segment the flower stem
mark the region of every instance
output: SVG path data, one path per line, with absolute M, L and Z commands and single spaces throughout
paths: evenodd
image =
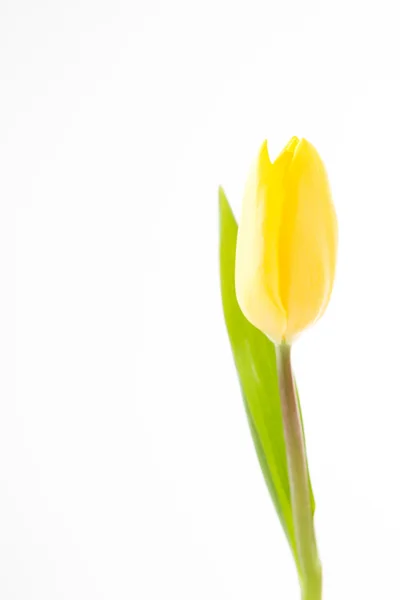
M 322 572 L 317 547 L 315 535 L 307 464 L 304 439 L 291 364 L 291 346 L 283 343 L 276 346 L 277 366 L 287 460 L 288 466 L 292 510 L 293 512 L 294 530 L 298 560 L 301 572 L 302 600 L 322 600 Z

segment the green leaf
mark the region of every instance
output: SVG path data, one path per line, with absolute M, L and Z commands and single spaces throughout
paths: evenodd
M 288 473 L 277 374 L 275 350 L 274 344 L 245 318 L 236 299 L 234 272 L 237 232 L 237 224 L 224 192 L 220 188 L 219 193 L 220 219 L 220 271 L 222 300 L 226 324 L 241 388 L 244 403 L 255 447 L 263 474 L 274 505 L 298 566 L 293 524 Z M 314 511 L 314 499 L 311 489 L 311 496 Z

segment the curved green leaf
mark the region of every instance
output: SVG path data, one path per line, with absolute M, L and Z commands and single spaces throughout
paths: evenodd
M 268 489 L 297 564 L 296 552 L 285 446 L 278 383 L 274 344 L 245 318 L 237 302 L 235 289 L 234 272 L 237 231 L 237 224 L 224 192 L 220 188 L 219 193 L 220 219 L 220 270 L 222 299 L 225 319 L 249 424 L 259 461 Z M 312 502 L 314 511 L 314 498 L 311 490 Z

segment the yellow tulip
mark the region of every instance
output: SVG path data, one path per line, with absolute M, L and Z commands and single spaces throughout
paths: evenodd
M 237 299 L 242 311 L 249 321 L 276 343 L 290 343 L 306 328 L 317 320 L 325 310 L 331 294 L 334 279 L 337 249 L 337 222 L 325 168 L 317 151 L 307 140 L 294 137 L 275 161 L 271 164 L 266 141 L 262 146 L 247 183 L 238 233 L 235 274 Z

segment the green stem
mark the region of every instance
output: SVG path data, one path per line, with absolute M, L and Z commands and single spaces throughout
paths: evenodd
M 322 600 L 322 572 L 317 547 L 314 528 L 305 446 L 291 364 L 291 346 L 284 344 L 276 345 L 277 365 L 286 451 L 288 467 L 291 498 L 297 554 L 301 572 L 302 600 Z

